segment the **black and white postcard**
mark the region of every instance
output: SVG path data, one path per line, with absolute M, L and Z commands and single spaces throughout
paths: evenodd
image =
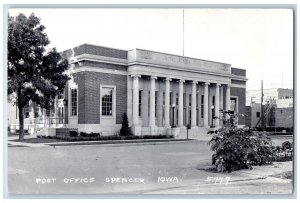
M 292 195 L 294 191 L 294 91 L 294 23 L 295 9 L 291 8 L 231 8 L 194 6 L 144 7 L 71 7 L 50 6 L 20 7 L 14 5 L 7 8 L 4 54 L 7 75 L 6 88 L 7 101 L 4 118 L 6 122 L 6 173 L 8 194 L 15 196 L 27 194 L 34 195 L 141 195 L 200 195 L 279 195 Z

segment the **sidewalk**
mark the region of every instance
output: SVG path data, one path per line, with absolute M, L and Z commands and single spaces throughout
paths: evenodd
M 292 194 L 293 188 L 293 177 L 290 179 L 274 177 L 285 172 L 293 171 L 293 161 L 287 162 L 274 162 L 272 165 L 254 166 L 252 170 L 247 169 L 231 172 L 233 173 L 219 173 L 213 172 L 209 173 L 209 177 L 211 181 L 202 181 L 196 180 L 183 184 L 177 185 L 173 187 L 141 190 L 137 192 L 144 194 L 212 194 L 239 194 L 243 195 L 252 194 L 250 195 L 259 194 Z M 226 178 L 224 177 L 229 177 L 229 182 L 220 182 L 221 178 Z
M 174 143 L 179 142 L 183 143 L 197 141 L 199 140 L 188 139 L 190 140 L 182 139 L 149 139 L 129 140 L 113 140 L 93 141 L 84 141 L 68 142 L 64 141 L 60 142 L 44 143 L 28 143 L 24 142 L 12 141 L 18 139 L 18 137 L 14 137 L 14 138 L 10 137 L 7 142 L 10 148 L 11 147 L 46 147 L 63 146 L 84 145 L 111 145 L 118 146 L 124 144 L 134 144 L 134 145 L 138 144 L 142 144 L 144 145 L 149 144 L 154 145 L 159 144 Z M 35 137 L 31 137 L 29 138 L 33 138 Z

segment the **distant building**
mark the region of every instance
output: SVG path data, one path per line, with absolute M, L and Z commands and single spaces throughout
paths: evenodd
M 293 127 L 293 89 L 274 88 L 272 89 L 264 89 L 264 103 L 263 101 L 264 109 L 264 113 L 265 123 L 266 127 Z M 262 120 L 261 111 L 261 106 L 260 102 L 261 98 L 261 90 L 252 90 L 247 92 L 246 96 L 247 100 L 246 113 L 248 115 L 245 119 L 246 126 L 253 127 L 257 127 L 261 126 L 261 118 Z
M 264 104 L 271 99 L 275 99 L 277 101 L 283 99 L 292 99 L 293 97 L 293 89 L 276 88 L 272 88 L 270 89 L 265 89 L 263 90 L 264 96 Z M 261 103 L 261 89 L 257 89 L 259 90 L 247 90 L 246 93 L 246 105 L 248 106 L 252 103 Z

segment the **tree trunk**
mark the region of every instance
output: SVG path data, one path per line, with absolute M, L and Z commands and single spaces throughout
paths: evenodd
M 24 120 L 23 107 L 21 106 L 17 107 L 19 108 L 19 113 L 18 111 L 19 115 L 19 140 L 22 141 L 24 140 Z

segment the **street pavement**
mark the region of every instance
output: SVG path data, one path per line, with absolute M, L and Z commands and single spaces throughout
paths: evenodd
M 288 171 L 292 171 L 292 162 L 283 162 L 265 166 L 257 166 L 252 170 L 242 170 L 229 173 L 216 173 L 210 170 L 212 153 L 206 141 L 200 141 L 178 142 L 135 144 L 84 145 L 45 147 L 8 147 L 8 188 L 10 193 L 15 194 L 291 194 L 293 188 L 291 180 L 271 177 L 271 175 Z M 278 143 L 282 142 L 287 139 L 280 139 Z

